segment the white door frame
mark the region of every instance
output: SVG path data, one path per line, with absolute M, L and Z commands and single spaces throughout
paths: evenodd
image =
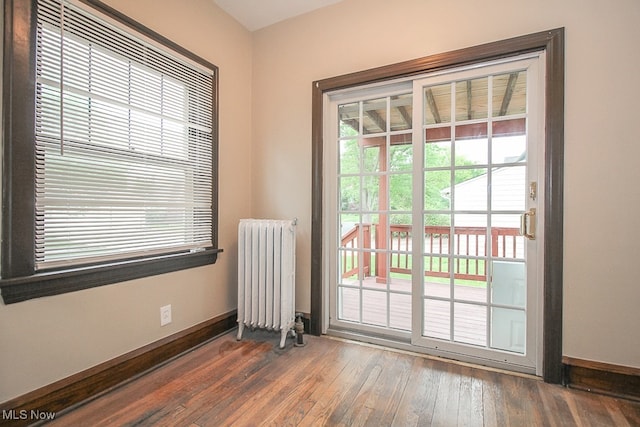
M 413 313 L 421 313 L 413 316 L 412 334 L 398 332 L 387 333 L 380 339 L 380 328 L 359 325 L 356 332 L 343 331 L 339 328 L 349 328 L 348 324 L 335 320 L 336 287 L 333 278 L 337 277 L 337 268 L 332 248 L 337 240 L 336 210 L 337 206 L 337 187 L 335 177 L 337 173 L 336 151 L 337 105 L 383 94 L 390 95 L 406 90 L 408 79 L 403 79 L 393 83 L 380 83 L 346 91 L 338 91 L 324 94 L 324 142 L 324 200 L 323 204 L 324 230 L 323 278 L 324 312 L 322 318 L 322 331 L 350 337 L 363 334 L 378 334 L 378 337 L 369 337 L 365 340 L 459 359 L 529 373 L 542 375 L 542 339 L 542 286 L 528 286 L 527 311 L 537 320 L 527 322 L 527 348 L 536 350 L 525 357 L 495 350 L 479 349 L 473 346 L 426 339 L 421 336 L 422 301 L 423 251 L 421 238 L 414 242 L 414 264 Z M 414 86 L 414 158 L 422 159 L 422 101 L 419 88 L 426 82 L 430 84 L 479 76 L 478 69 L 484 75 L 532 67 L 536 69 L 527 77 L 528 93 L 534 94 L 534 88 L 543 90 L 526 98 L 544 100 L 544 82 L 543 73 L 538 72 L 538 62 L 544 63 L 544 51 L 519 57 L 500 60 L 410 79 Z M 537 201 L 528 200 L 528 206 L 544 200 L 543 190 L 544 186 L 539 177 L 544 177 L 544 165 L 538 159 L 544 159 L 543 144 L 536 144 L 541 150 L 530 150 L 528 142 L 528 164 L 539 164 L 539 168 L 529 171 L 527 181 L 537 181 L 539 190 Z M 544 130 L 544 114 L 537 114 L 538 109 L 528 106 L 528 141 L 540 140 Z M 543 277 L 542 253 L 537 260 L 531 258 L 528 263 L 537 267 L 528 269 L 527 278 L 528 283 L 536 283 L 538 277 Z M 538 240 L 528 241 L 529 253 L 533 253 L 537 243 L 543 241 L 543 215 L 536 215 Z M 419 230 L 423 220 L 422 204 L 418 202 L 414 214 L 414 227 Z M 414 179 L 416 183 L 423 182 L 422 162 L 415 160 Z M 422 200 L 424 193 L 422 186 L 414 184 L 414 200 Z M 414 345 L 408 346 L 409 341 Z

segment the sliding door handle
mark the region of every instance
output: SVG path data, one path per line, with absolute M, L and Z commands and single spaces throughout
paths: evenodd
M 530 240 L 535 240 L 536 208 L 531 208 L 528 212 L 524 212 L 521 216 L 520 234 Z

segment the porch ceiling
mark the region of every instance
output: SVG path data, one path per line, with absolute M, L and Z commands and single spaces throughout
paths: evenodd
M 455 122 L 460 123 L 487 118 L 489 91 L 492 92 L 491 114 L 493 119 L 526 113 L 526 72 L 517 72 L 494 76 L 490 87 L 488 77 L 457 82 L 453 96 L 450 83 L 424 88 L 425 108 L 424 123 L 436 127 L 441 124 L 447 127 L 451 125 L 451 104 L 455 101 Z M 388 118 L 386 98 L 380 98 L 365 101 L 363 105 L 362 130 L 363 135 L 376 134 L 388 131 L 401 131 L 411 129 L 413 120 L 413 107 L 411 94 L 391 96 Z M 358 102 L 340 106 L 339 117 L 342 123 L 360 133 L 359 112 Z

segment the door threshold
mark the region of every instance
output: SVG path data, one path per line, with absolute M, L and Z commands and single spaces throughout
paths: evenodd
M 542 380 L 542 377 L 536 375 L 534 368 L 524 366 L 502 363 L 496 361 L 474 357 L 462 354 L 453 353 L 415 346 L 406 341 L 382 336 L 368 335 L 356 331 L 341 329 L 333 329 L 329 328 L 325 334 L 327 338 L 363 346 L 372 347 L 423 358 L 431 360 L 435 360 L 467 367 L 516 376 L 531 379 Z

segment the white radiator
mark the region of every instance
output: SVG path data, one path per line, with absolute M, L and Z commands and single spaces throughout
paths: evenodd
M 281 332 L 280 348 L 284 348 L 288 331 L 295 335 L 293 328 L 295 320 L 295 235 L 296 221 L 243 219 L 239 222 L 238 235 L 238 330 L 237 339 L 241 340 L 245 325 L 251 328 L 264 328 Z

